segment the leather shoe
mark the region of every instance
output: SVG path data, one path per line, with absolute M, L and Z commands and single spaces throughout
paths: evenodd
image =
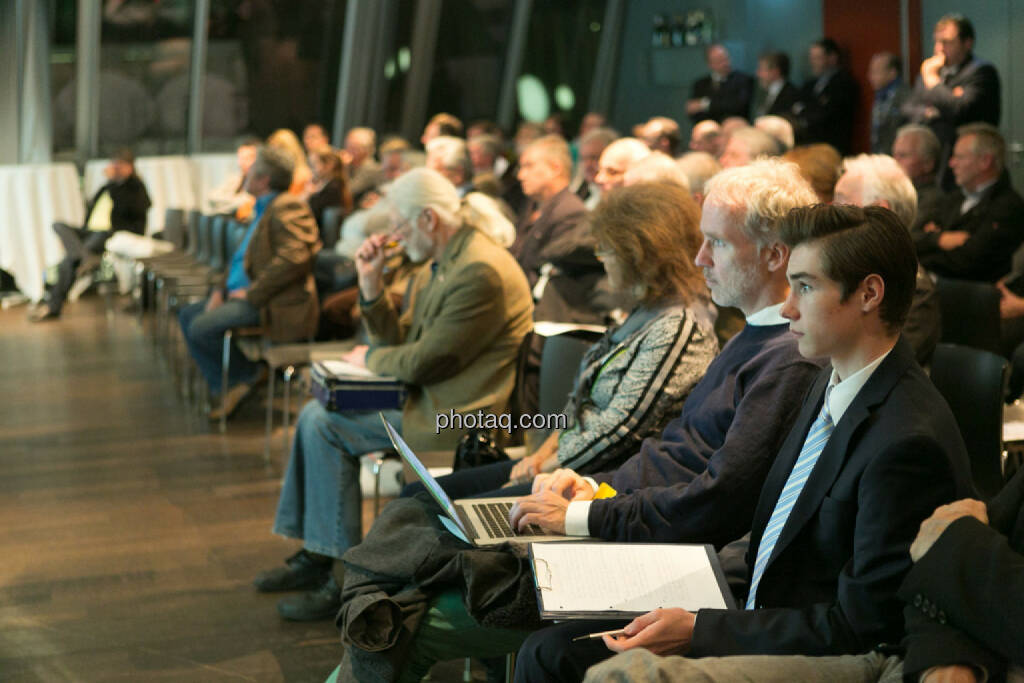
M 265 367 L 261 366 L 256 379 L 249 383 L 239 383 L 228 389 L 216 406 L 211 409 L 208 416 L 211 421 L 219 421 L 223 413 L 229 418 L 247 398 L 254 394 L 255 389 L 266 382 L 268 375 Z
M 313 621 L 329 619 L 335 617 L 341 605 L 340 589 L 333 575 L 328 572 L 328 578 L 321 587 L 316 590 L 306 592 L 296 596 L 288 596 L 278 601 L 277 608 L 280 616 L 286 620 L 295 621 Z
M 28 320 L 34 323 L 50 321 L 59 319 L 60 313 L 54 311 L 47 306 L 35 311 L 28 316 Z
M 274 592 L 311 589 L 321 587 L 326 579 L 330 574 L 333 562 L 329 559 L 323 559 L 314 556 L 305 550 L 300 550 L 285 561 L 285 566 L 276 568 L 260 573 L 253 582 L 259 592 Z

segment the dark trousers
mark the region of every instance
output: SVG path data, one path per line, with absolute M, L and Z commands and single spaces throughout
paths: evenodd
M 84 228 L 74 228 L 63 223 L 58 222 L 53 224 L 53 229 L 64 246 L 65 252 L 65 258 L 59 263 L 57 268 L 58 274 L 57 281 L 51 291 L 51 297 L 49 303 L 50 310 L 56 313 L 60 312 L 66 300 L 69 291 L 74 283 L 76 270 L 82 259 L 88 254 L 98 255 L 103 254 L 105 243 L 111 235 L 113 231 L 91 231 Z
M 589 667 L 611 657 L 615 654 L 606 647 L 601 639 L 595 639 L 572 642 L 573 637 L 604 631 L 621 628 L 631 620 L 572 620 L 544 628 L 531 634 L 520 648 L 516 661 L 514 680 L 518 683 L 529 683 L 541 681 L 552 683 L 563 681 L 577 683 L 583 679 Z
M 501 488 L 507 481 L 516 461 L 509 460 L 476 467 L 466 468 L 438 478 L 438 483 L 448 496 L 453 499 L 483 497 L 497 497 L 524 496 L 530 493 L 532 484 L 521 484 L 505 488 Z M 401 493 L 401 497 L 408 497 L 426 489 L 418 480 L 405 486 Z

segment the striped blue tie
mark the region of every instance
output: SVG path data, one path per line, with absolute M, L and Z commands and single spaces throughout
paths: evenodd
M 831 389 L 831 385 L 826 393 L 821 412 L 811 428 L 798 458 L 780 494 L 768 523 L 762 535 L 755 562 L 750 589 L 745 609 L 754 609 L 758 587 L 768 561 L 790 513 L 834 428 L 833 422 L 828 410 L 828 400 Z

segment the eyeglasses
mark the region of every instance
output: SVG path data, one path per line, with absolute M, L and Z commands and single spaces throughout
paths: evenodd
M 602 245 L 595 247 L 594 251 L 595 257 L 599 260 L 603 260 L 615 256 L 614 250 Z

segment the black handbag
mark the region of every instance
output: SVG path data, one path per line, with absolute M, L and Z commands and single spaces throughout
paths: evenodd
M 509 456 L 504 451 L 496 442 L 494 430 L 482 428 L 469 430 L 462 436 L 455 450 L 453 465 L 453 471 L 509 460 Z

